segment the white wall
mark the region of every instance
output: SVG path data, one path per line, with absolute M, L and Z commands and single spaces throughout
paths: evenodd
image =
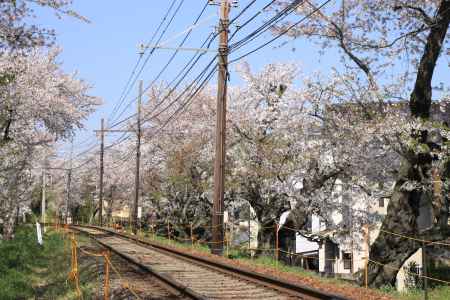
M 317 242 L 313 242 L 308 240 L 308 239 L 297 233 L 296 236 L 296 253 L 301 253 L 306 252 L 315 251 L 319 250 L 319 246 Z

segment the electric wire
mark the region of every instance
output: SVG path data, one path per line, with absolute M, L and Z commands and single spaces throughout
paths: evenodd
M 145 122 L 160 115 L 167 110 L 182 97 L 185 93 L 191 89 L 195 82 L 199 80 L 206 72 L 218 56 L 216 55 L 207 66 L 187 87 L 180 95 L 162 110 L 148 119 L 145 116 L 143 122 Z M 172 83 L 183 74 L 182 78 L 177 83 L 175 87 L 171 89 L 163 100 L 166 100 L 173 92 L 199 60 L 199 59 L 204 53 L 195 54 L 171 83 Z M 248 36 L 237 43 L 234 43 L 235 47 L 246 44 L 245 41 L 247 41 L 253 36 L 264 30 L 264 31 L 272 24 L 289 11 L 285 9 L 278 14 Z M 275 1 L 271 1 L 270 3 L 263 7 L 263 9 L 246 21 L 244 25 L 238 28 L 235 32 L 237 32 L 253 20 L 263 11 Z M 166 124 L 172 120 L 176 114 L 188 104 L 189 104 L 193 97 L 191 96 L 181 107 L 177 109 L 175 113 L 169 117 L 165 124 L 160 128 L 164 128 Z M 244 14 L 242 13 L 257 1 L 253 1 L 243 9 L 236 17 L 232 19 L 232 22 L 237 21 L 235 20 Z M 202 45 L 202 47 L 209 40 L 209 46 L 219 33 L 217 33 L 211 38 L 211 33 Z M 110 127 L 112 128 L 124 122 L 137 115 L 133 114 L 125 119 L 118 122 Z M 269 44 L 278 38 L 290 29 L 290 28 L 270 41 Z M 208 74 L 207 79 L 208 79 L 213 75 L 213 70 Z M 204 80 L 199 87 L 203 87 L 205 82 L 210 80 Z M 183 41 L 185 41 L 192 30 L 190 30 Z M 156 106 L 160 106 L 164 101 L 160 101 Z M 295 2 L 295 7 L 299 4 L 299 0 Z M 292 4 L 288 7 L 292 12 Z M 201 12 L 203 13 L 206 7 L 205 5 Z M 259 49 L 253 50 L 252 54 L 261 48 L 261 46 Z M 199 89 L 198 88 L 192 96 L 194 96 Z M 118 144 L 122 143 L 125 140 L 121 140 Z M 320 6 L 319 9 L 327 3 Z M 231 63 L 236 61 L 234 59 Z M 198 21 L 199 17 L 195 20 Z M 238 59 L 242 59 L 244 56 Z M 247 57 L 250 53 L 246 55 Z
M 297 6 L 304 2 L 300 1 L 296 1 L 290 5 L 275 16 L 270 20 L 261 26 L 252 34 L 240 41 L 244 43 L 239 43 L 235 45 L 244 45 L 247 43 L 244 41 L 251 41 L 254 34 L 257 34 L 266 31 L 270 25 L 280 21 L 286 16 L 291 13 L 295 10 Z M 244 56 L 242 58 L 251 54 L 266 46 L 279 38 L 286 33 L 295 26 L 296 26 L 303 22 L 330 2 L 332 0 L 327 0 L 313 11 L 299 21 L 290 26 L 284 30 L 272 39 L 255 49 L 251 51 Z M 191 97 L 178 109 L 172 114 L 154 135 L 156 135 L 160 131 L 173 119 L 176 114 L 187 106 L 192 101 L 193 97 Z M 199 88 L 201 88 L 205 82 L 209 81 L 209 78 L 212 76 L 213 72 L 216 68 L 214 68 L 208 76 L 200 86 Z M 191 95 L 194 96 L 200 90 L 198 89 Z M 160 114 L 161 112 L 156 115 L 151 117 L 154 118 Z M 172 101 L 173 104 L 176 100 Z M 171 106 L 170 104 L 166 109 Z M 237 60 L 233 60 L 233 62 Z
M 135 85 L 137 80 L 143 71 L 146 65 L 149 61 L 156 49 L 157 48 L 153 48 L 147 56 L 144 61 L 139 70 L 135 75 L 133 80 L 124 96 L 124 100 L 127 97 Z M 183 4 L 185 0 L 181 0 L 175 10 L 170 19 L 156 41 L 156 44 L 159 44 L 162 39 L 170 26 L 179 12 L 181 7 Z M 113 122 L 121 117 L 123 113 L 122 113 L 113 120 Z
M 229 64 L 232 64 L 256 52 L 277 40 L 293 28 L 297 26 L 309 18 L 318 11 L 326 5 L 332 1 L 333 0 L 328 0 L 324 2 L 318 7 L 301 19 L 286 28 L 281 32 L 275 36 L 275 37 L 264 43 L 252 50 L 230 61 Z
M 276 21 L 280 21 L 280 18 L 293 11 L 300 3 L 300 1 L 296 1 L 288 6 L 271 19 L 245 38 L 234 44 L 229 48 L 240 48 L 240 46 L 245 44 L 252 40 L 252 37 L 259 33 L 264 32 Z M 204 53 L 205 52 L 198 54 L 195 60 L 196 54 L 191 59 L 179 73 L 175 79 L 179 77 L 184 71 L 184 75 L 162 100 L 158 102 L 154 109 L 149 113 L 152 113 L 169 98 L 182 81 L 199 60 Z M 158 116 L 167 110 L 167 109 L 181 98 L 204 73 L 214 61 L 217 57 L 217 55 L 190 85 L 172 102 L 162 110 L 147 120 L 145 115 L 144 118 L 143 123 Z M 272 0 L 253 16 L 246 21 L 243 25 L 236 29 L 230 38 L 230 41 L 237 32 L 246 26 L 273 3 L 275 2 Z M 150 88 L 166 69 L 178 52 L 178 49 L 172 56 L 161 72 L 159 73 L 157 77 L 143 92 L 143 93 Z M 248 9 L 257 1 L 252 1 L 234 18 L 230 21 L 230 25 L 237 20 Z M 207 4 L 205 4 L 200 13 L 194 21 L 194 25 L 196 24 L 206 10 Z M 112 128 L 136 116 L 136 113 L 117 123 L 109 127 Z M 189 30 L 187 34 L 180 44 L 179 48 L 183 45 L 193 30 Z M 210 39 L 208 47 L 209 48 L 212 42 L 220 33 L 219 31 Z M 202 45 L 201 48 L 206 43 L 211 35 L 211 33 Z M 134 101 L 138 98 L 136 97 L 131 101 Z M 186 68 L 191 64 L 191 66 L 186 70 Z M 176 8 L 179 9 L 180 5 Z M 191 63 L 195 59 L 194 63 Z
M 178 102 L 181 97 L 192 88 L 197 81 L 200 80 L 207 71 L 214 63 L 217 57 L 218 56 L 214 57 L 202 71 L 183 91 L 181 94 L 180 94 L 173 100 L 164 108 L 155 114 L 151 116 L 149 116 L 149 114 L 155 111 L 153 110 L 146 115 L 143 120 L 142 123 L 149 121 L 157 117 L 166 111 L 173 105 L 177 102 Z
M 178 78 L 179 78 L 184 71 L 184 75 L 182 75 L 182 79 L 186 77 L 190 70 L 192 70 L 195 65 L 199 60 L 206 52 L 201 53 L 196 53 L 186 65 L 182 69 L 175 78 L 169 85 L 169 86 Z M 212 43 L 215 39 L 221 32 L 216 32 L 211 38 L 211 34 L 210 34 L 200 48 L 203 48 L 206 43 L 209 43 L 206 49 L 210 49 Z M 257 1 L 251 1 L 251 3 L 246 6 L 237 16 L 230 21 L 229 25 L 233 24 L 238 18 L 242 16 L 244 12 L 250 8 Z M 160 106 L 173 92 L 179 85 L 182 81 L 182 80 L 178 80 L 177 84 L 173 87 L 162 101 L 158 102 L 157 106 Z M 136 113 L 135 113 L 117 122 L 109 127 L 112 128 L 125 122 L 136 116 Z M 151 85 L 147 85 L 143 90 L 141 95 L 137 95 L 132 101 L 133 102 L 137 100 L 139 96 L 141 96 L 150 89 Z M 272 0 L 269 4 L 264 7 L 263 10 L 267 8 L 267 7 L 276 0 Z M 236 32 L 240 30 L 245 26 L 241 26 L 234 31 Z M 192 64 L 191 63 L 194 59 L 196 61 Z M 189 67 L 189 69 L 186 71 L 184 70 Z M 257 15 L 262 12 L 260 11 Z
M 235 51 L 240 48 L 244 46 L 252 41 L 269 30 L 274 24 L 279 22 L 290 14 L 295 11 L 295 10 L 300 4 L 304 4 L 304 1 L 300 0 L 294 1 L 272 17 L 251 33 L 244 38 L 234 44 L 230 45 L 230 50 Z
M 138 66 L 141 61 L 143 56 L 141 54 L 132 71 L 126 84 L 122 91 L 120 96 L 111 114 L 108 118 L 108 120 L 112 119 L 118 110 L 125 100 L 128 94 L 130 89 L 127 89 L 135 74 Z M 174 0 L 169 7 L 166 12 L 163 18 L 154 32 L 149 42 L 149 44 L 153 42 L 154 39 L 167 19 L 175 4 L 178 0 Z M 174 17 L 178 11 L 176 11 L 160 36 L 158 42 L 161 40 L 171 23 Z M 95 149 L 98 145 L 93 145 L 95 146 L 90 147 L 86 150 L 82 152 L 77 154 L 76 157 L 81 156 Z M 89 140 L 91 138 L 87 138 L 84 142 Z M 146 47 L 143 52 L 146 53 Z M 133 85 L 135 84 L 136 78 L 133 83 Z M 177 8 L 179 9 L 181 5 Z M 150 58 L 147 58 L 147 62 L 148 60 Z M 180 4 L 182 4 L 183 0 Z
M 164 128 L 172 121 L 173 121 L 177 114 L 183 113 L 182 112 L 182 111 L 188 108 L 195 98 L 196 95 L 208 84 L 217 68 L 217 66 L 210 71 L 208 75 L 185 102 L 172 113 L 166 120 L 157 130 L 155 133 L 154 133 L 149 137 L 147 139 L 144 143 L 145 143 L 152 139 L 161 133 Z
M 230 35 L 229 40 L 233 39 L 236 34 L 250 23 L 255 19 L 276 1 L 277 0 L 273 0 L 267 4 L 255 14 L 244 22 L 243 24 L 239 26 L 239 27 L 235 32 Z M 231 25 L 234 20 L 233 18 L 233 21 L 230 22 Z
M 125 101 L 124 96 L 130 84 L 139 65 L 142 60 L 143 55 L 140 55 L 137 62 L 132 70 L 132 71 L 129 77 L 125 86 L 122 91 L 120 96 L 111 114 L 108 119 L 109 121 L 113 118 L 115 114 L 123 103 Z M 176 0 L 174 0 L 169 7 L 163 18 L 156 29 L 152 35 L 148 44 L 151 44 L 159 31 L 166 20 L 169 14 L 176 2 Z M 145 47 L 143 50 L 144 55 L 147 50 Z
M 153 86 L 160 78 L 170 65 L 178 54 L 180 50 L 178 49 L 180 48 L 184 45 L 190 36 L 193 30 L 195 25 L 199 22 L 200 18 L 202 17 L 208 6 L 208 2 L 206 2 L 204 6 L 201 10 L 197 17 L 195 19 L 193 23 L 193 25 L 188 31 L 181 42 L 178 44 L 177 48 L 163 67 L 149 85 L 149 86 Z M 136 101 L 136 98 L 130 100 L 126 106 L 122 111 L 119 116 L 120 117 L 132 103 Z

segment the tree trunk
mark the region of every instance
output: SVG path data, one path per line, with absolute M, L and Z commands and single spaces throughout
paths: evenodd
M 378 287 L 388 284 L 395 286 L 397 270 L 403 265 L 404 261 L 410 257 L 420 247 L 420 243 L 395 235 L 390 234 L 385 232 L 391 232 L 401 234 L 405 236 L 415 237 L 418 233 L 417 219 L 419 215 L 419 209 L 421 194 L 416 191 L 409 192 L 403 191 L 400 188 L 404 182 L 412 177 L 418 177 L 410 175 L 417 175 L 411 164 L 404 162 L 400 173 L 401 177 L 397 180 L 394 191 L 389 203 L 386 216 L 383 221 L 380 233 L 375 242 L 370 249 L 369 276 L 368 281 L 369 285 Z M 378 262 L 379 264 L 373 263 Z
M 259 222 L 259 226 L 260 228 L 257 235 L 258 249 L 256 252 L 256 256 L 263 255 L 269 255 L 274 253 L 273 249 L 275 248 L 275 220 L 271 220 L 268 222 L 264 222 L 266 223 Z M 269 250 L 262 250 L 264 249 L 271 249 Z
M 369 275 L 368 282 L 371 286 L 378 287 L 387 284 L 394 286 L 397 273 L 405 261 L 422 246 L 421 242 L 413 239 L 434 241 L 445 239 L 449 233 L 446 223 L 448 218 L 448 208 L 446 203 L 441 201 L 441 197 L 433 197 L 430 192 L 423 192 L 415 190 L 411 191 L 402 191 L 401 186 L 408 179 L 417 178 L 419 170 L 412 165 L 407 163 L 403 163 L 403 168 L 400 175 L 407 175 L 398 179 L 395 186 L 394 191 L 388 206 L 388 212 L 382 224 L 380 233 L 375 242 L 371 247 L 370 252 Z M 425 168 L 426 164 L 422 164 L 422 168 L 429 170 L 431 165 Z M 402 236 L 391 234 L 390 233 L 402 234 Z
M 10 240 L 14 238 L 15 226 L 16 225 L 14 213 L 11 213 L 11 212 L 7 214 L 4 220 L 3 229 L 3 239 L 6 240 Z
M 446 237 L 448 229 L 447 223 L 448 215 L 448 207 L 447 200 L 442 197 L 432 197 L 431 193 L 419 189 L 421 188 L 406 191 L 401 189 L 402 185 L 407 181 L 416 181 L 423 185 L 430 185 L 432 175 L 431 164 L 434 157 L 429 153 L 424 154 L 408 154 L 408 161 L 403 161 L 387 211 L 387 214 L 382 224 L 381 231 L 376 240 L 370 249 L 369 277 L 368 282 L 370 286 L 379 287 L 386 284 L 394 285 L 398 270 L 407 258 L 411 256 L 420 247 L 420 243 L 413 240 L 391 234 L 389 232 L 431 241 L 440 240 Z M 431 83 L 436 63 L 442 48 L 450 21 L 450 1 L 442 0 L 438 9 L 434 20 L 436 23 L 431 27 L 418 69 L 414 90 L 411 94 L 409 103 L 412 116 L 417 118 L 428 119 L 430 115 L 431 98 L 432 94 Z M 428 145 L 430 149 L 436 149 L 437 145 L 435 145 L 428 140 L 428 131 L 412 132 L 411 136 L 420 143 Z M 423 216 L 431 222 L 425 226 L 420 226 Z M 441 170 L 440 172 L 447 176 L 448 170 Z M 430 209 L 421 210 L 421 206 Z

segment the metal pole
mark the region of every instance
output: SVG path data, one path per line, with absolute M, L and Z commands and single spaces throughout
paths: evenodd
M 230 5 L 228 0 L 221 0 L 219 28 L 220 37 L 219 48 L 218 77 L 218 86 L 216 120 L 216 145 L 214 171 L 214 197 L 212 223 L 212 253 L 218 255 L 222 255 L 223 251 L 223 239 L 224 235 L 223 220 L 224 194 L 224 180 L 225 158 L 226 118 L 226 108 L 228 64 L 228 37 L 229 17 Z
M 45 217 L 46 199 L 46 180 L 45 171 L 46 173 L 45 165 L 42 171 L 42 190 L 41 209 L 41 219 L 43 231 L 45 232 Z
M 251 206 L 249 203 L 249 208 L 248 225 L 248 243 L 249 255 L 251 256 L 250 250 L 251 248 Z
M 100 153 L 100 169 L 99 188 L 99 225 L 103 227 L 103 185 L 104 165 L 104 135 L 105 131 L 104 124 L 104 120 L 102 117 L 101 122 L 101 129 L 100 133 L 101 137 L 101 143 L 100 148 L 101 146 Z
M 140 177 L 140 158 L 141 154 L 140 150 L 141 142 L 141 108 L 143 88 L 143 83 L 142 79 L 139 83 L 138 108 L 137 106 L 137 142 L 136 157 L 135 192 L 132 220 L 132 231 L 135 235 L 137 232 L 137 227 L 138 219 L 137 221 L 138 212 L 139 194 L 140 180 L 139 175 Z

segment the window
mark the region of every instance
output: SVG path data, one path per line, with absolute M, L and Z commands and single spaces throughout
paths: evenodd
M 348 270 L 351 269 L 352 261 L 351 253 L 347 252 L 343 252 L 342 255 L 342 257 L 344 265 L 344 269 Z
M 385 205 L 385 200 L 382 196 L 380 199 L 379 197 L 379 207 L 384 207 Z

